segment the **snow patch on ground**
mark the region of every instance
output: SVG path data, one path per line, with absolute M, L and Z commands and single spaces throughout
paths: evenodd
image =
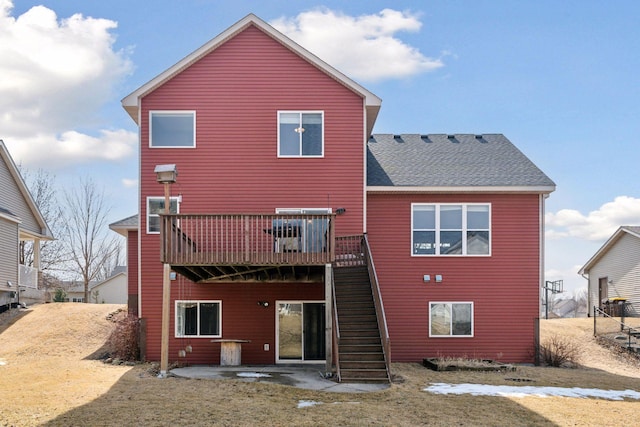
M 580 388 L 576 387 L 572 388 L 531 386 L 513 386 L 473 384 L 459 384 L 434 383 L 422 390 L 436 394 L 465 394 L 491 396 L 512 397 L 525 397 L 529 396 L 544 397 L 558 396 L 562 397 L 585 398 L 597 398 L 611 400 L 623 400 L 624 398 L 640 400 L 640 392 L 633 390 L 607 390 L 588 388 Z
M 6 361 L 4 359 L 0 359 L 0 366 L 6 365 Z
M 250 378 L 254 378 L 271 377 L 271 375 L 269 374 L 254 372 L 241 372 L 237 373 L 238 378 L 239 377 Z
M 310 407 L 323 404 L 323 402 L 312 401 L 306 400 L 300 400 L 298 403 L 297 408 L 303 408 Z
M 303 408 L 315 406 L 324 404 L 324 402 L 311 401 L 305 400 L 300 400 L 298 403 L 297 408 Z M 355 401 L 352 401 L 348 402 L 335 402 L 331 403 L 334 405 L 343 404 L 359 404 L 360 402 Z

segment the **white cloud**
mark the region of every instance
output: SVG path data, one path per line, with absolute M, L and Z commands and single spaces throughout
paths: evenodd
M 553 239 L 571 237 L 575 237 L 592 241 L 603 241 L 610 237 L 617 228 L 623 225 L 640 225 L 640 199 L 627 196 L 618 196 L 613 201 L 603 204 L 599 209 L 584 215 L 577 210 L 563 209 L 555 213 L 547 213 L 545 219 L 547 229 L 546 238 Z
M 342 72 L 355 79 L 369 82 L 397 78 L 403 78 L 443 67 L 442 60 L 426 57 L 417 49 L 396 38 L 395 34 L 402 31 L 415 32 L 419 31 L 422 25 L 416 14 L 389 9 L 385 9 L 376 14 L 353 17 L 325 8 L 301 13 L 292 19 L 283 17 L 270 22 L 273 26 L 316 55 Z
M 138 184 L 138 179 L 134 179 L 124 178 L 121 181 L 122 185 L 126 188 L 137 188 Z
M 25 138 L 18 142 L 12 141 L 5 141 L 16 162 L 31 167 L 42 167 L 48 169 L 61 169 L 76 163 L 81 163 L 104 160 L 111 161 L 118 161 L 135 155 L 137 144 L 137 133 L 123 130 L 112 131 L 102 130 L 99 137 L 94 137 L 71 130 L 63 133 L 57 138 L 50 134 L 39 134 L 29 138 Z
M 0 122 L 1 136 L 8 145 L 12 145 L 12 154 L 21 151 L 20 160 L 28 165 L 39 162 L 45 155 L 51 160 L 84 161 L 94 159 L 119 159 L 125 152 L 130 154 L 129 137 L 120 131 L 102 131 L 99 138 L 81 134 L 75 130 L 97 120 L 97 111 L 111 98 L 113 87 L 133 70 L 127 51 L 115 51 L 113 47 L 115 40 L 110 31 L 117 27 L 117 22 L 105 19 L 97 19 L 76 14 L 68 18 L 59 20 L 54 11 L 44 6 L 36 6 L 17 17 L 12 16 L 13 2 L 9 0 L 0 0 Z

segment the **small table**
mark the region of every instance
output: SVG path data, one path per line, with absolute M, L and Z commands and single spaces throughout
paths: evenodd
M 242 343 L 247 343 L 251 342 L 250 340 L 234 339 L 216 339 L 210 341 L 216 343 L 221 343 L 221 347 L 220 366 L 237 366 L 241 365 L 241 347 Z

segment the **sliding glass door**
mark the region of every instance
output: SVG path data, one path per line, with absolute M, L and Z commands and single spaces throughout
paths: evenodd
M 277 319 L 277 361 L 281 363 L 292 363 L 312 361 L 316 362 L 325 360 L 325 304 L 318 302 L 286 301 L 278 302 Z

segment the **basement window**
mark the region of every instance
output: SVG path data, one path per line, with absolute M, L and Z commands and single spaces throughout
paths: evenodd
M 429 302 L 429 337 L 473 337 L 473 302 Z
M 222 316 L 221 309 L 222 301 L 176 301 L 175 337 L 191 337 L 218 338 L 222 336 L 221 331 L 221 326 Z

